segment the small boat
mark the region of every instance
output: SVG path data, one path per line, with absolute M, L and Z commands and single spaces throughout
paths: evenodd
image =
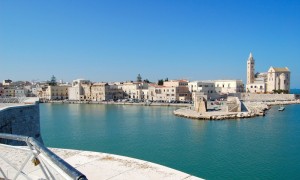
M 285 109 L 285 107 L 284 106 L 280 106 L 278 110 L 279 111 L 284 111 Z

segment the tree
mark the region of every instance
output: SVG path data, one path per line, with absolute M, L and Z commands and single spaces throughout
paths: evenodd
M 53 74 L 49 83 L 50 86 L 56 86 L 57 85 L 56 78 Z
M 158 80 L 158 85 L 163 85 L 163 81 L 164 83 L 163 79 L 159 79 L 161 80 Z
M 142 82 L 142 78 L 140 74 L 138 74 L 137 78 L 137 82 Z
M 165 78 L 166 83 L 168 80 L 168 78 Z
M 151 82 L 147 79 L 143 80 L 144 83 L 149 83 Z

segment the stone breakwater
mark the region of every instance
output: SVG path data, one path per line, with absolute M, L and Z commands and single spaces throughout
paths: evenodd
M 187 108 L 180 108 L 182 109 L 178 109 L 173 112 L 176 116 L 184 117 L 193 119 L 206 120 L 222 120 L 233 119 L 244 118 L 248 118 L 260 115 L 264 115 L 262 114 L 256 114 L 252 112 L 213 112 L 199 113 L 191 109 Z
M 285 105 L 296 104 L 300 104 L 300 100 L 296 100 L 284 101 L 264 102 L 243 102 L 244 106 L 245 106 L 246 110 L 245 112 L 231 112 L 217 111 L 213 111 L 202 113 L 201 113 L 194 111 L 192 107 L 185 108 L 181 108 L 174 111 L 173 113 L 177 116 L 194 119 L 209 120 L 225 120 L 232 119 L 249 118 L 259 116 L 263 116 L 265 115 L 265 111 L 269 109 L 271 106 L 276 105 Z

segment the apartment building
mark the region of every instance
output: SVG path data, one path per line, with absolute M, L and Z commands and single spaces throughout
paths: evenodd
M 190 101 L 192 100 L 192 96 L 188 86 L 189 81 L 185 80 L 170 80 L 168 81 L 164 81 L 163 86 L 165 86 L 167 88 L 171 87 L 175 87 L 175 100 L 180 101 Z
M 68 88 L 71 86 L 67 85 L 62 85 L 58 86 L 49 86 L 42 88 L 42 93 L 41 98 L 45 99 L 46 100 L 63 100 L 68 99 Z
M 90 100 L 91 98 L 91 87 L 92 83 L 88 80 L 80 79 L 76 79 L 78 80 L 73 80 L 72 85 L 72 86 L 68 88 L 68 99 L 71 100 L 79 101 Z
M 196 96 L 193 94 L 198 93 L 203 93 L 204 96 L 205 94 L 208 99 L 217 99 L 221 97 L 219 91 L 221 91 L 220 88 L 216 88 L 215 86 L 215 82 L 213 81 L 192 81 L 194 82 L 189 82 L 188 85 L 189 90 L 192 94 L 192 97 Z
M 243 80 L 214 80 L 217 93 L 224 94 L 235 93 L 239 93 L 244 92 L 244 85 L 242 81 Z
M 141 99 L 139 100 L 145 99 L 145 91 L 142 90 L 148 89 L 148 83 L 138 82 L 126 82 L 118 84 L 118 88 L 123 90 L 124 94 L 124 98 Z

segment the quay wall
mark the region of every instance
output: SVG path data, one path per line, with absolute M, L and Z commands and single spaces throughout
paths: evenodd
M 297 99 L 297 96 L 294 94 L 264 94 L 240 93 L 235 95 L 241 99 L 241 100 L 246 101 L 291 101 Z
M 36 103 L 35 104 L 27 105 L 16 105 L 12 106 L 4 107 L 0 109 L 0 133 L 4 133 L 11 134 L 28 136 L 33 137 L 42 143 L 43 143 L 40 130 L 40 118 L 39 105 L 40 104 Z M 12 141 L 8 140 L 0 139 L 0 143 L 3 143 L 13 145 L 24 145 L 24 143 L 22 142 Z

